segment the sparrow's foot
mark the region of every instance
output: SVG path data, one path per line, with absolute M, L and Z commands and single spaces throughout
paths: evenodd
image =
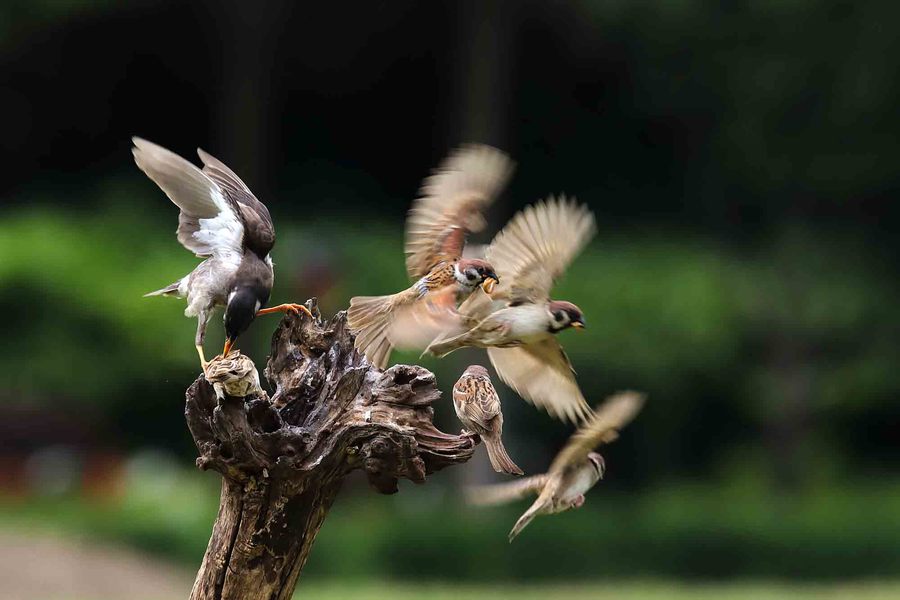
M 285 313 L 290 312 L 294 314 L 299 314 L 300 310 L 304 312 L 312 319 L 313 315 L 305 305 L 293 303 L 286 303 L 288 304 L 283 304 L 273 307 L 260 310 L 257 312 L 257 316 L 277 312 L 283 312 Z

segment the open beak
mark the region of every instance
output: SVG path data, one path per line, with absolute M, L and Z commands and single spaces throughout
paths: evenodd
M 224 348 L 222 354 L 223 358 L 227 356 L 231 350 L 234 344 L 235 340 L 231 338 L 227 338 L 225 342 Z
M 575 321 L 571 324 L 575 329 L 579 330 L 583 330 L 585 327 L 585 325 L 583 321 Z
M 494 275 L 487 275 L 482 284 L 482 288 L 485 293 L 490 294 L 492 293 L 495 287 L 499 283 L 499 279 Z

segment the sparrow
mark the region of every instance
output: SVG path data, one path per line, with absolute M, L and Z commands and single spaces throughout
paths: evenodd
M 479 365 L 470 365 L 454 385 L 452 396 L 456 414 L 468 432 L 478 434 L 484 442 L 492 466 L 495 471 L 518 475 L 525 474 L 509 457 L 501 440 L 503 421 L 500 400 L 486 369 Z
M 501 379 L 525 399 L 546 410 L 552 416 L 575 423 L 589 416 L 591 411 L 575 379 L 574 368 L 555 335 L 569 328 L 584 329 L 585 321 L 582 311 L 572 302 L 550 299 L 549 294 L 554 283 L 597 231 L 594 217 L 585 205 L 551 197 L 518 213 L 497 235 L 486 250 L 486 259 L 494 265 L 502 281 L 491 293 L 474 294 L 458 308 L 456 322 L 463 333 L 439 335 L 424 351 L 442 357 L 461 347 L 485 347 L 492 364 Z
M 310 312 L 304 305 L 284 304 L 270 308 L 263 308 L 268 302 L 274 279 L 273 263 L 269 254 L 275 242 L 274 226 L 268 210 L 253 194 L 240 178 L 219 160 L 198 148 L 198 154 L 204 166 L 202 170 L 173 152 L 146 140 L 134 136 L 132 150 L 137 166 L 158 185 L 180 210 L 177 239 L 186 248 L 205 260 L 186 276 L 163 288 L 149 293 L 144 296 L 173 296 L 187 299 L 186 316 L 198 318 L 195 345 L 203 368 L 206 364 L 203 347 L 206 326 L 215 308 L 225 306 L 224 323 L 227 338 L 222 355 L 228 355 L 237 337 L 247 329 L 256 316 L 276 312 Z
M 351 332 L 356 336 L 355 347 L 376 367 L 385 368 L 394 344 L 391 338 L 392 323 L 397 314 L 423 301 L 441 308 L 454 308 L 480 286 L 490 291 L 499 279 L 490 263 L 480 258 L 464 258 L 463 253 L 467 235 L 483 229 L 485 222 L 482 212 L 503 189 L 513 170 L 513 163 L 503 152 L 485 145 L 468 145 L 452 153 L 423 184 L 419 198 L 415 200 L 407 218 L 405 248 L 407 273 L 414 282 L 408 289 L 395 294 L 375 297 L 359 296 L 351 299 L 348 320 Z
M 217 356 L 207 363 L 204 373 L 207 380 L 212 384 L 217 397 L 221 399 L 226 395 L 234 397 L 245 397 L 251 395 L 263 395 L 258 372 L 252 360 L 237 350 L 233 350 L 226 355 Z
M 646 397 L 642 394 L 632 391 L 615 394 L 598 407 L 591 417 L 569 440 L 553 461 L 547 473 L 532 476 L 518 481 L 470 488 L 467 492 L 469 503 L 479 505 L 491 505 L 509 502 L 535 494 L 539 496 L 518 520 L 508 535 L 510 542 L 538 515 L 553 514 L 581 507 L 585 500 L 584 494 L 603 478 L 605 471 L 605 461 L 599 453 L 593 451 L 598 445 L 613 442 L 618 436 L 618 431 L 633 419 L 643 405 Z

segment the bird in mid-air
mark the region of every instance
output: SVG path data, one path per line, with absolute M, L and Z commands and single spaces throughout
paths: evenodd
M 274 279 L 273 263 L 269 255 L 275 241 L 274 226 L 268 210 L 253 194 L 238 176 L 219 160 L 199 149 L 198 154 L 204 166 L 202 170 L 173 152 L 146 140 L 135 137 L 132 151 L 138 167 L 154 181 L 180 210 L 177 239 L 186 248 L 205 260 L 185 277 L 146 296 L 167 295 L 188 299 L 185 315 L 199 319 L 195 343 L 203 368 L 207 365 L 202 347 L 206 326 L 215 307 L 225 306 L 224 324 L 227 338 L 221 355 L 227 356 L 238 336 L 245 331 L 256 316 L 274 312 L 310 312 L 304 305 L 284 304 L 270 308 L 263 308 L 268 302 Z
M 420 197 L 415 201 L 407 219 L 405 248 L 407 272 L 415 283 L 405 291 L 385 296 L 352 298 L 348 314 L 349 327 L 356 337 L 355 346 L 373 365 L 382 368 L 387 365 L 392 347 L 392 324 L 398 313 L 422 302 L 453 309 L 480 286 L 489 291 L 499 280 L 489 261 L 462 257 L 468 233 L 482 230 L 485 224 L 482 213 L 501 191 L 512 173 L 513 164 L 506 154 L 492 147 L 481 145 L 472 145 L 463 147 L 451 154 L 423 184 Z
M 538 498 L 518 520 L 508 535 L 511 542 L 537 515 L 554 514 L 582 506 L 585 500 L 584 495 L 604 476 L 605 462 L 602 456 L 593 450 L 598 446 L 614 441 L 618 436 L 618 431 L 633 419 L 643 405 L 645 398 L 643 394 L 632 392 L 620 392 L 607 399 L 581 428 L 571 436 L 567 444 L 557 455 L 546 473 L 507 483 L 472 487 L 467 492 L 468 502 L 478 505 L 491 505 L 505 503 L 536 494 Z
M 495 471 L 522 476 L 523 471 L 513 462 L 506 451 L 501 439 L 503 422 L 500 399 L 485 368 L 479 365 L 470 365 L 453 387 L 452 397 L 456 414 L 468 432 L 478 434 L 484 443 L 492 466 Z
M 485 347 L 498 376 L 525 399 L 546 410 L 554 417 L 576 422 L 589 416 L 591 412 L 575 379 L 573 367 L 555 335 L 568 328 L 582 329 L 585 323 L 582 311 L 570 302 L 550 299 L 550 289 L 596 232 L 595 218 L 587 207 L 565 199 L 550 199 L 525 208 L 515 216 L 494 239 L 486 250 L 486 259 L 496 268 L 501 280 L 492 294 L 477 292 L 461 305 L 456 315 L 456 325 L 463 333 L 442 333 L 425 350 L 440 357 L 462 347 Z

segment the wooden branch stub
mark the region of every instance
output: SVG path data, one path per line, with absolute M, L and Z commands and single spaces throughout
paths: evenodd
M 355 351 L 344 311 L 325 323 L 313 299 L 306 303 L 316 319 L 295 315 L 285 316 L 273 336 L 271 355 L 264 373 L 275 391 L 271 399 L 263 391 L 244 398 L 226 396 L 217 399 L 213 386 L 201 375 L 187 390 L 185 417 L 199 452 L 198 467 L 218 471 L 224 478 L 220 512 L 191 598 L 199 599 L 288 599 L 317 532 L 346 475 L 353 469 L 364 469 L 371 486 L 380 493 L 396 493 L 401 477 L 422 484 L 428 474 L 471 459 L 478 438 L 443 433 L 434 427 L 432 403 L 441 398 L 433 374 L 420 366 L 398 365 L 381 372 Z

